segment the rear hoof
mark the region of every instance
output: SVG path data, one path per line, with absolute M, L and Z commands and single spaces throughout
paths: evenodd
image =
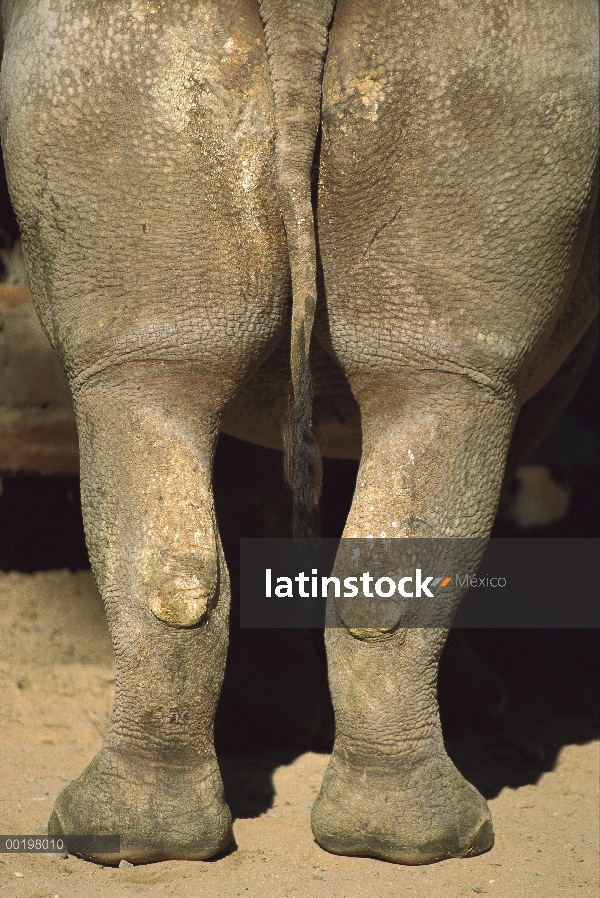
M 484 798 L 464 779 L 448 759 L 435 769 L 411 772 L 403 784 L 396 770 L 386 779 L 379 774 L 371 777 L 351 772 L 347 766 L 339 763 L 333 755 L 321 791 L 313 806 L 312 827 L 316 841 L 324 849 L 334 854 L 373 857 L 405 865 L 421 865 L 457 857 L 471 857 L 488 851 L 495 843 L 490 813 Z
M 109 750 L 103 748 L 77 780 L 69 784 L 59 795 L 48 824 L 49 835 L 57 836 L 80 835 L 117 835 L 121 838 L 119 855 L 75 847 L 73 853 L 93 862 L 115 866 L 122 860 L 137 864 L 176 859 L 185 860 L 205 860 L 226 848 L 232 837 L 231 814 L 224 800 L 222 784 L 217 764 L 207 762 L 192 770 L 140 763 L 135 765 Z

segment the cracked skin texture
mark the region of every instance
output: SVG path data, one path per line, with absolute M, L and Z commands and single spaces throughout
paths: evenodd
M 20 220 L 35 307 L 72 383 L 80 437 L 84 517 L 91 562 L 106 605 L 117 661 L 116 703 L 105 745 L 86 771 L 61 793 L 50 822 L 53 832 L 121 832 L 124 859 L 206 858 L 227 845 L 231 829 L 212 742 L 213 719 L 223 675 L 227 642 L 229 586 L 213 508 L 210 473 L 218 428 L 276 446 L 288 377 L 285 364 L 291 310 L 289 252 L 276 181 L 276 104 L 259 8 L 249 0 L 177 4 L 9 0 L 3 7 L 6 41 L 2 81 L 2 136 L 11 194 Z M 597 6 L 590 0 L 503 2 L 338 0 L 323 74 L 317 222 L 322 272 L 315 327 L 316 395 L 322 446 L 330 455 L 362 458 L 346 536 L 487 536 L 492 526 L 513 430 L 518 437 L 521 408 L 531 437 L 536 397 L 569 393 L 569 355 L 594 325 L 597 272 L 590 223 L 598 189 Z M 336 715 L 335 749 L 311 818 L 315 837 L 325 849 L 413 864 L 483 852 L 494 840 L 487 805 L 451 764 L 444 749 L 436 698 L 437 665 L 447 633 L 439 628 L 370 633 L 342 626 L 327 630 L 329 677 Z M 314 62 L 275 31 L 268 49 L 286 86 L 314 74 Z

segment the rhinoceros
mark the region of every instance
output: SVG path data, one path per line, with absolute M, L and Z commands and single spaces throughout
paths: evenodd
M 3 0 L 5 43 L 1 91 L 2 138 L 10 191 L 21 228 L 31 289 L 41 322 L 70 379 L 80 440 L 83 512 L 92 567 L 105 603 L 118 665 L 114 711 L 103 747 L 80 777 L 61 791 L 50 820 L 50 833 L 120 833 L 122 858 L 134 863 L 170 858 L 203 859 L 223 850 L 232 836 L 212 735 L 228 640 L 229 582 L 214 511 L 210 471 L 218 431 L 285 450 L 297 535 L 310 535 L 319 492 L 320 453 L 361 460 L 356 490 L 344 533 L 347 537 L 488 537 L 506 470 L 548 427 L 574 388 L 595 341 L 598 123 L 598 10 L 595 0 L 337 0 Z M 335 748 L 311 816 L 315 840 L 328 851 L 412 864 L 481 853 L 492 846 L 493 830 L 486 802 L 453 766 L 444 748 L 436 698 L 436 673 L 447 627 L 367 629 L 344 624 L 326 630 L 329 676 L 336 718 Z M 115 856 L 89 850 L 89 859 L 115 864 Z M 293 398 L 286 413 L 290 368 Z

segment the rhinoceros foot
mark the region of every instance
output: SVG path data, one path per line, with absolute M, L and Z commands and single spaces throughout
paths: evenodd
M 141 764 L 112 749 L 103 748 L 79 777 L 60 792 L 49 821 L 49 835 L 91 835 L 104 834 L 120 836 L 120 854 L 109 854 L 102 851 L 74 849 L 76 853 L 89 860 L 108 865 L 118 865 L 122 859 L 134 864 L 173 859 L 198 860 L 207 859 L 225 848 L 232 836 L 230 811 L 224 799 L 223 788 L 216 757 L 200 762 L 192 768 L 147 761 Z
M 416 865 L 431 863 L 453 857 L 467 857 L 483 853 L 493 847 L 494 837 L 491 816 L 484 798 L 465 780 L 447 757 L 439 756 L 409 767 L 391 767 L 388 775 L 382 770 L 357 769 L 337 756 L 334 752 L 312 811 L 312 828 L 316 840 L 321 847 L 335 854 L 374 857 L 401 864 Z

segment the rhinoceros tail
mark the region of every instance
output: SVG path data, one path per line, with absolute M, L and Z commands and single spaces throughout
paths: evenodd
M 304 327 L 302 322 L 299 338 L 299 362 L 295 378 L 293 367 L 293 401 L 285 419 L 283 427 L 284 469 L 286 480 L 293 490 L 293 513 L 292 530 L 295 538 L 309 538 L 317 535 L 317 526 L 315 510 L 319 500 L 322 480 L 322 461 L 313 427 L 312 412 L 312 383 L 308 359 L 305 348 Z
M 312 384 L 309 363 L 309 351 L 317 297 L 315 224 L 311 193 L 311 180 L 316 141 L 320 122 L 322 79 L 335 0 L 258 0 L 264 28 L 275 102 L 277 126 L 276 153 L 278 187 L 288 247 L 292 286 L 291 360 L 293 400 L 283 428 L 285 476 L 294 493 L 293 532 L 295 537 L 309 537 L 315 534 L 315 512 L 321 491 L 322 465 L 313 425 Z

